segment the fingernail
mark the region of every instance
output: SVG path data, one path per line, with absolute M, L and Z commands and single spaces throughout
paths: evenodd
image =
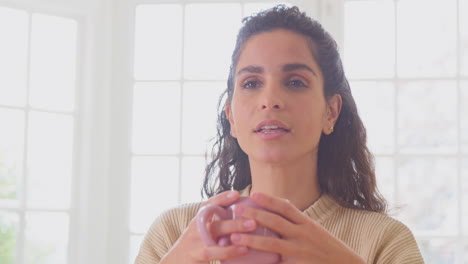
M 248 251 L 247 247 L 243 246 L 237 248 L 237 252 L 240 254 L 246 254 Z
M 248 220 L 243 223 L 244 227 L 249 228 L 254 227 L 255 223 L 255 221 L 253 220 Z

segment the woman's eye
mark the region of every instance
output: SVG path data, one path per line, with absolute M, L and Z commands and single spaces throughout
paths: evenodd
M 251 80 L 252 81 L 247 81 L 242 84 L 242 87 L 246 89 L 252 89 L 256 88 L 261 84 L 257 81 Z
M 307 85 L 302 81 L 298 79 L 294 79 L 287 82 L 288 87 L 289 86 L 292 87 L 307 87 Z

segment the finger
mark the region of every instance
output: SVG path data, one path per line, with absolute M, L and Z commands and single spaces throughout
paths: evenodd
M 262 193 L 254 193 L 250 196 L 252 200 L 259 205 L 264 208 L 280 215 L 284 217 L 290 221 L 297 224 L 302 224 L 307 222 L 308 218 L 288 200 L 273 196 Z
M 236 232 L 249 232 L 254 230 L 257 226 L 255 220 L 249 219 L 239 219 L 235 220 L 215 221 L 210 224 L 210 233 L 215 237 L 217 237 Z
M 255 220 L 259 226 L 263 226 L 270 229 L 274 231 L 283 237 L 293 237 L 297 235 L 295 230 L 297 230 L 297 226 L 293 223 L 281 216 L 274 213 L 263 210 L 258 209 L 247 206 L 242 206 L 240 205 L 235 207 L 235 211 L 236 215 L 243 217 L 243 218 Z
M 192 254 L 192 257 L 197 260 L 202 261 L 223 260 L 236 257 L 242 256 L 248 254 L 248 248 L 244 246 L 232 246 L 222 247 L 214 246 L 212 247 L 204 247 L 194 251 Z
M 224 206 L 222 207 L 228 206 L 235 202 L 239 197 L 240 196 L 238 191 L 228 191 L 221 193 L 211 198 L 204 203 L 203 206 L 208 204 L 215 205 Z
M 247 247 L 270 252 L 274 252 L 286 256 L 292 256 L 297 248 L 291 242 L 278 238 L 240 233 L 232 233 L 231 236 L 231 240 L 234 245 L 241 246 L 245 246 Z

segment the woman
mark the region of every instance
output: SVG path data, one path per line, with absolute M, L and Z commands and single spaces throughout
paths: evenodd
M 219 117 L 218 135 L 214 159 L 207 167 L 204 188 L 205 193 L 210 199 L 204 203 L 185 205 L 168 211 L 156 220 L 143 241 L 136 263 L 145 264 L 207 263 L 236 257 L 247 253 L 250 248 L 279 253 L 284 263 L 424 263 L 412 233 L 407 227 L 386 215 L 386 203 L 377 190 L 372 156 L 366 146 L 366 132 L 360 119 L 345 76 L 335 42 L 319 23 L 311 19 L 294 7 L 277 6 L 245 20 L 237 39 L 228 80 L 227 98 Z M 249 220 L 235 220 L 215 221 L 208 227 L 215 238 L 229 234 L 234 245 L 225 247 L 207 247 L 200 239 L 194 217 L 203 204 L 229 205 L 236 201 L 240 195 L 249 196 L 257 203 L 275 213 L 237 206 L 236 212 Z M 266 226 L 280 234 L 281 238 L 262 237 L 247 234 L 258 225 Z

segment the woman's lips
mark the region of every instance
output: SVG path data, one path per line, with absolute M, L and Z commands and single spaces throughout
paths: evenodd
M 259 132 L 264 130 L 275 129 L 281 129 L 285 131 L 289 132 L 290 130 L 288 126 L 282 122 L 278 120 L 264 120 L 257 124 L 257 125 L 254 130 L 254 132 Z
M 281 128 L 277 128 L 279 129 L 264 129 L 255 132 L 259 137 L 265 140 L 271 140 L 278 139 L 284 136 L 290 132 L 286 130 Z

